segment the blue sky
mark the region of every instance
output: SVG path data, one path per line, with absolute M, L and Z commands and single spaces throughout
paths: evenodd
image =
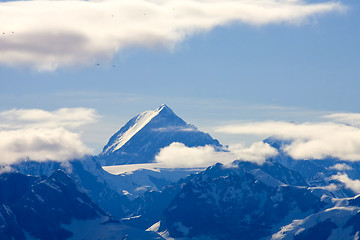
M 359 113 L 360 90 L 360 1 L 336 1 L 343 7 L 341 11 L 336 8 L 319 13 L 308 14 L 296 19 L 266 20 L 266 23 L 254 23 L 234 18 L 207 28 L 185 31 L 185 35 L 173 42 L 162 44 L 161 39 L 149 40 L 156 43 L 148 45 L 142 35 L 140 44 L 130 44 L 110 53 L 93 55 L 84 53 L 84 63 L 78 64 L 72 62 L 45 70 L 30 61 L 20 63 L 14 60 L 0 59 L 0 112 L 12 109 L 42 109 L 46 111 L 54 111 L 60 108 L 70 108 L 79 107 L 95 109 L 98 115 L 97 121 L 81 127 L 82 139 L 89 146 L 97 151 L 107 142 L 108 138 L 120 128 L 125 122 L 138 113 L 150 109 L 154 109 L 164 102 L 185 120 L 212 134 L 225 143 L 249 141 L 249 135 L 229 136 L 214 132 L 214 127 L 228 123 L 271 120 L 300 122 L 309 121 L 321 121 L 323 115 L 340 112 L 351 113 Z M 7 51 L 12 42 L 8 39 L 4 42 L 4 36 L 0 36 L 0 51 Z M 63 42 L 54 42 L 53 47 L 59 46 L 59 56 L 73 36 Z M 300 3 L 299 7 L 314 3 L 314 1 L 279 1 L 285 4 Z M 11 35 L 3 19 L 0 24 L 6 31 L 6 36 Z M 14 44 L 15 48 L 26 48 L 26 44 Z M 121 27 L 109 26 L 114 31 L 122 31 Z M 9 21 L 16 21 L 16 17 L 9 15 Z M 315 1 L 319 3 L 330 3 L 325 1 Z

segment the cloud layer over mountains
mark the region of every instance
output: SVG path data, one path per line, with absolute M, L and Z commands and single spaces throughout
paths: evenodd
M 188 147 L 181 143 L 175 142 L 164 148 L 163 148 L 155 158 L 155 161 L 163 166 L 184 168 L 191 167 L 206 167 L 219 162 L 226 165 L 230 165 L 235 160 L 249 161 L 261 164 L 269 157 L 277 155 L 277 150 L 271 147 L 269 144 L 261 142 L 253 143 L 250 147 L 246 147 L 240 144 L 230 146 L 226 151 L 217 151 L 211 146 L 207 145 L 203 147 Z
M 258 135 L 266 137 L 273 136 L 276 138 L 284 140 L 289 140 L 291 141 L 283 146 L 283 150 L 295 159 L 321 159 L 329 157 L 337 158 L 342 160 L 355 161 L 360 161 L 360 128 L 346 124 L 330 122 L 308 122 L 296 124 L 296 123 L 277 121 L 266 121 L 264 122 L 256 122 L 218 127 L 216 131 L 229 134 L 243 134 Z M 347 119 L 344 113 L 341 118 Z M 351 117 L 355 115 L 351 114 L 348 116 Z M 335 117 L 339 115 L 331 115 Z
M 53 71 L 59 67 L 63 67 L 96 64 L 97 62 L 108 61 L 119 51 L 123 48 L 137 46 L 148 48 L 160 47 L 172 49 L 180 42 L 196 33 L 209 31 L 215 27 L 227 25 L 234 23 L 241 23 L 259 26 L 269 24 L 290 24 L 297 25 L 308 22 L 319 15 L 331 12 L 341 12 L 347 8 L 341 4 L 336 2 L 309 3 L 299 0 L 185 0 L 158 0 L 154 1 L 144 0 L 129 1 L 125 0 L 92 0 L 88 1 L 78 0 L 68 1 L 64 0 L 46 1 L 13 1 L 0 3 L 0 28 L 2 32 L 0 36 L 0 48 L 1 54 L 0 63 L 8 66 L 19 67 L 17 66 L 28 67 L 42 71 Z
M 93 108 L 63 108 L 53 111 L 47 111 L 39 109 L 16 109 L 0 112 L 0 165 L 6 165 L 29 159 L 37 161 L 53 160 L 58 161 L 64 161 L 75 158 L 80 158 L 87 154 L 91 154 L 91 150 L 83 143 L 79 131 L 79 127 L 97 121 L 100 117 Z M 358 126 L 358 114 L 352 113 L 336 113 L 324 116 L 337 122 L 314 122 L 296 123 L 280 121 L 270 121 L 246 123 L 217 127 L 214 131 L 229 134 L 238 134 L 240 143 L 242 134 L 258 135 L 264 138 L 271 136 L 285 141 L 281 149 L 295 159 L 320 159 L 331 157 L 349 161 L 360 161 L 360 130 Z M 168 166 L 177 167 L 201 167 L 208 166 L 217 162 L 228 164 L 235 160 L 239 160 L 255 162 L 260 164 L 264 162 L 266 158 L 277 155 L 277 150 L 266 143 L 256 142 L 249 147 L 239 144 L 231 145 L 223 151 L 216 151 L 212 146 L 196 147 L 188 147 L 181 143 L 175 142 L 164 148 L 157 155 L 154 161 Z M 336 169 L 345 169 L 346 165 L 338 165 Z M 350 123 L 356 126 L 349 125 Z

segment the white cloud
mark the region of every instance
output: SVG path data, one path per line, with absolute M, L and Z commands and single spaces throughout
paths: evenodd
M 44 161 L 48 160 L 59 161 L 64 161 L 76 158 L 81 158 L 86 154 L 90 154 L 91 152 L 82 142 L 78 134 L 69 131 L 63 128 L 49 129 L 42 129 L 30 128 L 32 129 L 27 129 L 4 131 L 0 131 L 0 163 L 6 165 L 29 159 L 36 161 Z
M 306 22 L 310 19 L 324 13 L 345 11 L 346 7 L 337 2 L 307 3 L 301 0 L 187 0 L 138 0 L 134 1 L 122 0 L 75 0 L 71 1 L 61 0 L 53 1 L 45 0 L 43 1 L 22 1 L 0 2 L 0 29 L 5 34 L 1 34 L 0 57 L 0 63 L 10 66 L 22 66 L 34 68 L 40 71 L 51 71 L 61 66 L 87 65 L 111 59 L 115 53 L 124 48 L 131 46 L 138 46 L 150 48 L 157 47 L 172 48 L 186 38 L 198 32 L 208 31 L 217 26 L 222 26 L 236 22 L 249 24 L 258 26 L 268 24 L 279 24 L 284 23 L 297 25 Z
M 248 148 L 241 144 L 229 145 L 228 149 L 235 157 L 238 160 L 254 162 L 260 164 L 261 164 L 268 158 L 274 156 L 278 154 L 277 150 L 269 145 L 269 144 L 261 142 L 255 142 L 249 147 Z
M 329 169 L 341 171 L 350 170 L 354 169 L 348 165 L 344 163 L 340 164 L 339 162 L 338 164 L 336 164 L 333 166 L 329 167 Z
M 329 114 L 322 117 L 338 122 L 343 123 L 354 126 L 360 126 L 360 113 L 332 113 L 334 114 Z
M 179 167 L 206 167 L 219 162 L 227 165 L 231 164 L 235 160 L 240 160 L 254 162 L 260 164 L 264 162 L 266 158 L 276 155 L 277 151 L 269 145 L 261 142 L 255 143 L 248 148 L 247 148 L 242 145 L 235 145 L 228 148 L 229 152 L 218 152 L 213 147 L 208 145 L 201 147 L 188 147 L 181 143 L 175 142 L 161 150 L 155 158 L 156 162 L 164 166 Z
M 338 173 L 337 175 L 332 175 L 330 179 L 337 180 L 345 184 L 345 187 L 352 190 L 354 192 L 358 194 L 360 193 L 360 180 L 353 180 L 349 178 L 347 174 L 343 173 L 343 174 Z
M 97 116 L 96 112 L 92 109 L 80 108 L 64 108 L 51 112 L 38 109 L 16 109 L 0 112 L 0 119 L 2 123 L 0 126 L 0 165 L 7 165 L 22 161 L 29 159 L 36 161 L 44 161 L 49 160 L 60 161 L 64 161 L 76 158 L 80 158 L 87 154 L 91 154 L 91 150 L 84 145 L 78 133 L 72 132 L 65 128 L 73 129 L 96 120 Z
M 215 129 L 218 132 L 230 134 L 249 134 L 265 136 L 273 136 L 276 138 L 286 140 L 291 140 L 291 142 L 283 146 L 283 150 L 296 159 L 322 159 L 328 157 L 338 158 L 343 160 L 356 161 L 360 161 L 360 129 L 355 127 L 342 124 L 328 122 L 320 123 L 304 123 L 298 124 L 278 121 L 278 122 L 271 121 L 267 122 L 258 122 L 243 124 L 222 126 Z
M 53 111 L 47 111 L 40 109 L 14 109 L 6 111 L 0 112 L 0 129 L 13 129 L 20 128 L 25 126 L 29 127 L 50 127 L 48 128 L 55 127 L 76 128 L 83 125 L 95 122 L 99 117 L 94 109 L 86 108 L 63 108 Z
M 215 163 L 220 160 L 224 161 L 223 157 L 225 154 L 226 158 L 225 160 L 226 162 L 230 161 L 228 154 L 220 153 L 216 152 L 214 148 L 208 145 L 203 147 L 188 147 L 181 143 L 175 142 L 162 149 L 155 158 L 155 161 L 164 165 L 178 167 L 200 167 L 209 166 Z

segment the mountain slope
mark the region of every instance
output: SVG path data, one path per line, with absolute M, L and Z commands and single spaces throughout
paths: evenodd
M 103 170 L 97 161 L 93 157 L 89 156 L 82 159 L 75 159 L 71 161 L 62 163 L 52 161 L 42 162 L 26 161 L 11 166 L 13 170 L 26 175 L 37 176 L 49 176 L 54 172 L 60 169 L 66 172 L 71 178 L 80 190 L 84 192 L 98 205 L 107 212 L 116 217 L 122 217 L 126 216 L 128 209 L 129 201 L 127 197 L 122 194 L 122 181 L 117 181 L 116 177 Z
M 48 177 L 28 176 L 18 173 L 8 173 L 0 174 L 0 239 L 5 240 L 21 240 L 38 239 L 42 240 L 83 239 L 95 240 L 122 239 L 134 240 L 141 239 L 147 240 L 162 239 L 158 234 L 147 232 L 130 227 L 114 219 L 100 208 L 83 192 L 79 191 L 76 185 L 66 173 L 61 170 L 57 170 Z
M 125 164 L 146 163 L 153 162 L 156 154 L 163 148 L 174 142 L 180 142 L 189 147 L 209 145 L 220 147 L 220 143 L 208 134 L 200 131 L 195 127 L 187 123 L 179 117 L 166 105 L 162 105 L 154 111 L 147 111 L 140 114 L 131 119 L 128 123 L 112 136 L 102 152 L 98 156 L 100 163 L 104 166 Z
M 321 240 L 336 240 L 340 239 L 345 240 L 353 240 L 359 238 L 360 230 L 360 203 L 360 196 L 348 199 L 334 200 L 337 204 L 333 207 L 328 208 L 323 211 L 310 215 L 306 218 L 293 220 L 290 224 L 282 227 L 280 231 L 274 234 L 271 239 L 274 240 L 283 240 L 287 239 L 302 240 L 314 239 Z
M 334 180 L 333 176 L 346 174 L 350 179 L 359 179 L 360 173 L 360 163 L 355 161 L 345 161 L 334 158 L 316 159 L 295 159 L 288 155 L 283 149 L 283 148 L 291 142 L 285 141 L 274 138 L 268 138 L 263 141 L 267 143 L 278 150 L 278 155 L 267 160 L 275 163 L 279 163 L 287 168 L 294 170 L 301 174 L 309 185 L 315 188 L 327 188 L 332 184 L 338 187 L 331 192 L 332 196 L 341 198 L 348 197 L 353 197 L 357 194 L 345 186 L 345 184 L 337 180 Z
M 68 176 L 60 170 L 55 172 L 49 177 L 35 177 L 27 176 L 17 173 L 6 173 L 0 175 L 0 202 L 1 206 L 0 211 L 0 239 L 26 239 L 26 235 L 29 234 L 35 238 L 40 239 L 65 239 L 72 236 L 72 233 L 61 227 L 62 224 L 69 224 L 73 219 L 84 220 L 95 219 L 101 217 L 107 217 L 104 211 L 91 201 L 87 195 L 77 190 L 76 186 Z
M 219 163 L 190 178 L 182 184 L 179 191 L 164 210 L 158 231 L 173 238 L 191 238 L 208 237 L 212 239 L 258 239 L 269 236 L 282 226 L 290 223 L 294 217 L 305 217 L 310 214 L 318 212 L 325 207 L 326 203 L 322 202 L 320 198 L 312 194 L 306 187 L 296 186 L 298 185 L 307 184 L 299 174 L 278 164 L 266 163 L 262 166 L 250 163 L 238 162 L 236 168 L 227 168 Z M 293 184 L 288 186 L 285 182 Z

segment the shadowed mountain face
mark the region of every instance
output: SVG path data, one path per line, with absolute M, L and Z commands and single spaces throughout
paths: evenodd
M 110 214 L 106 213 L 91 200 L 86 193 L 79 191 L 76 185 L 70 177 L 70 176 L 61 170 L 55 170 L 49 177 L 29 176 L 18 173 L 6 173 L 0 174 L 0 240 L 30 240 L 34 239 L 47 240 L 59 240 L 68 239 L 73 240 L 84 239 L 95 240 L 119 239 L 136 240 L 141 239 L 146 240 L 163 239 L 157 234 L 152 232 L 148 232 L 130 227 L 114 219 Z M 121 200 L 116 203 L 121 206 Z
M 50 176 L 55 171 L 59 169 L 65 171 L 74 182 L 79 189 L 89 195 L 90 198 L 99 206 L 107 212 L 111 213 L 112 216 L 121 217 L 126 216 L 127 209 L 126 205 L 130 204 L 128 198 L 121 193 L 121 188 L 124 184 L 120 181 L 117 181 L 117 176 L 112 175 L 105 171 L 93 157 L 89 156 L 82 159 L 70 161 L 62 164 L 58 162 L 49 161 L 47 162 L 40 162 L 28 161 L 12 165 L 13 170 L 26 175 L 39 176 Z
M 36 177 L 23 175 L 19 173 L 8 173 L 0 175 L 0 226 L 0 239 L 26 239 L 29 234 L 38 239 L 65 239 L 72 236 L 72 233 L 60 226 L 63 224 L 70 224 L 72 220 L 89 220 L 107 216 L 105 212 L 98 207 L 85 193 L 79 192 L 76 186 L 68 176 L 63 171 L 59 170 L 54 172 L 50 177 Z
M 148 163 L 153 162 L 156 154 L 163 148 L 174 142 L 179 142 L 184 144 L 189 147 L 209 145 L 213 145 L 215 147 L 221 147 L 220 143 L 208 134 L 200 131 L 195 127 L 187 123 L 175 114 L 170 108 L 165 105 L 161 105 L 158 109 L 141 113 L 132 119 L 114 135 L 110 139 L 108 143 L 98 157 L 101 164 L 104 165 L 118 165 L 125 164 Z

